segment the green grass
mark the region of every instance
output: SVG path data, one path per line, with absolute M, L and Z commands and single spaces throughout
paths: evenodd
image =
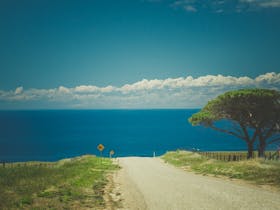
M 174 165 L 180 167 L 202 174 L 209 174 L 217 176 L 223 176 L 231 178 L 241 179 L 245 180 L 261 185 L 270 185 L 280 189 L 280 161 L 267 161 L 260 159 L 247 160 L 230 162 L 226 162 L 207 158 L 196 153 L 178 150 L 173 152 L 168 152 L 162 156 L 162 159 L 169 163 Z
M 104 193 L 104 186 L 107 184 L 106 175 L 109 171 L 117 169 L 119 167 L 113 164 L 111 160 L 106 158 L 101 159 L 94 156 L 87 155 L 85 156 L 62 160 L 57 162 L 47 164 L 30 162 L 23 164 L 19 167 L 14 164 L 14 166 L 8 165 L 4 168 L 0 165 L 0 209 L 51 209 L 84 209 L 88 208 L 93 209 L 104 209 L 104 205 L 105 205 L 103 197 Z

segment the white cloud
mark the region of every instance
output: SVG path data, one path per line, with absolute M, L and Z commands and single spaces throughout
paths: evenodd
M 163 0 L 143 0 L 147 2 L 158 3 L 162 1 Z
M 280 0 L 239 0 L 240 3 L 246 3 L 250 5 L 257 6 L 255 7 L 270 8 L 280 8 Z
M 107 87 L 100 88 L 100 90 L 102 93 L 106 93 L 111 92 L 115 90 L 115 87 L 111 86 L 105 86 Z
M 196 12 L 197 10 L 195 6 L 195 4 L 198 2 L 195 0 L 175 0 L 177 1 L 173 1 L 170 5 L 172 8 L 176 9 L 181 8 L 186 11 L 191 12 Z
M 185 7 L 184 5 L 184 9 L 189 12 L 196 12 L 197 10 L 194 6 L 190 5 L 186 5 Z
M 110 92 L 116 89 L 115 88 L 115 87 L 110 85 L 105 87 L 99 87 L 92 85 L 80 85 L 82 86 L 78 86 L 72 89 L 72 91 L 73 91 L 77 93 L 88 93 L 101 92 L 103 93 Z
M 96 86 L 86 85 L 80 85 L 82 86 L 78 86 L 74 88 L 74 91 L 78 93 L 89 93 L 98 91 L 100 89 Z
M 133 91 L 162 89 L 164 88 L 173 89 L 187 87 L 196 87 L 207 86 L 228 85 L 249 85 L 254 83 L 254 80 L 248 77 L 238 77 L 240 78 L 230 76 L 216 75 L 218 76 L 210 75 L 206 75 L 208 76 L 203 76 L 196 78 L 191 77 L 193 76 L 189 76 L 185 78 L 182 77 L 173 79 L 172 78 L 168 78 L 164 80 L 157 80 L 159 79 L 152 80 L 142 79 L 144 80 L 131 84 L 127 84 L 121 87 L 120 90 L 124 92 L 129 92 Z
M 51 105 L 55 107 L 74 108 L 162 108 L 190 108 L 203 106 L 207 101 L 228 90 L 252 87 L 258 87 L 280 89 L 280 73 L 276 73 L 272 72 L 257 76 L 256 78 L 245 77 L 238 77 L 218 75 L 208 75 L 195 78 L 191 76 L 175 78 L 159 79 L 148 80 L 146 79 L 130 84 L 126 84 L 119 87 L 112 86 L 100 87 L 92 85 L 83 85 L 72 87 L 59 86 L 58 88 L 46 89 L 27 89 L 23 91 L 23 87 L 19 87 L 12 91 L 6 91 L 0 90 L 0 105 L 6 102 L 12 103 L 16 107 L 18 102 L 25 103 L 31 103 L 36 102 L 47 108 Z
M 23 87 L 21 86 L 22 87 L 17 87 L 14 92 L 16 95 L 19 94 L 21 94 L 23 91 Z
M 280 84 L 280 73 L 278 74 L 277 74 L 274 72 L 270 73 L 267 73 L 263 75 L 258 76 L 255 80 L 257 81 L 255 82 L 262 83 L 276 84 Z
M 280 8 L 280 0 L 212 0 L 208 1 L 192 0 L 175 0 L 171 1 L 170 6 L 174 9 L 180 9 L 184 10 L 188 12 L 207 11 L 216 12 L 214 13 L 235 12 L 255 11 L 259 11 L 260 9 L 275 8 Z
M 261 7 L 270 8 L 268 7 L 275 8 L 277 7 L 278 9 L 280 6 L 280 1 L 266 1 L 268 2 L 263 2 L 259 4 Z
M 156 89 L 160 88 L 162 84 L 162 80 L 154 79 L 156 80 L 150 80 L 144 79 L 140 81 L 132 84 L 127 84 L 118 89 L 125 93 L 133 91 L 140 91 L 147 90 Z
M 63 86 L 61 86 L 58 88 L 58 92 L 61 93 L 70 93 L 70 89 L 67 88 Z

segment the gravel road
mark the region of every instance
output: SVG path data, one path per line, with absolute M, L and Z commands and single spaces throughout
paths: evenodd
M 146 209 L 151 210 L 203 210 L 201 209 L 210 210 L 269 210 L 280 210 L 280 193 L 270 191 L 257 187 L 228 180 L 221 179 L 213 177 L 198 175 L 191 172 L 187 172 L 163 162 L 160 158 L 156 158 L 128 157 L 126 158 L 119 158 L 118 161 L 122 168 L 115 177 L 115 181 L 117 190 L 122 197 L 123 203 L 123 209 L 127 209 L 132 210 L 137 209 L 142 210 Z

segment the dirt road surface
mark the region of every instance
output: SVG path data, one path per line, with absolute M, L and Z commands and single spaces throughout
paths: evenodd
M 267 190 L 255 186 L 207 176 L 198 175 L 191 172 L 187 172 L 165 163 L 159 158 L 127 157 L 117 159 L 122 168 L 115 176 L 114 179 L 116 190 L 121 197 L 123 208 L 120 209 L 134 210 L 138 209 L 143 210 L 204 210 L 280 210 L 280 193 Z

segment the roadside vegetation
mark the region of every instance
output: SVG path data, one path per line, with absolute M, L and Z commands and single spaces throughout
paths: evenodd
M 36 162 L 31 162 L 10 165 L 6 164 L 5 168 L 1 166 L 0 169 L 0 209 L 54 209 L 104 209 L 105 205 L 104 198 L 104 188 L 107 182 L 106 175 L 109 172 L 118 168 L 118 166 L 113 164 L 111 160 L 107 158 L 100 158 L 89 155 L 68 159 L 61 160 L 57 162 L 50 163 Z
M 259 185 L 269 185 L 275 187 L 280 190 L 280 161 L 267 161 L 263 159 L 253 159 L 238 161 L 227 162 L 219 160 L 211 159 L 194 152 L 182 151 L 183 150 L 179 150 L 172 152 L 168 152 L 162 156 L 162 159 L 169 163 L 187 170 L 206 175 L 208 174 L 210 175 L 227 177 L 231 178 L 240 179 L 246 180 Z
M 228 91 L 209 101 L 202 110 L 194 114 L 189 118 L 189 122 L 194 126 L 200 125 L 206 127 L 234 136 L 244 141 L 247 145 L 247 159 L 253 158 L 254 146 L 257 142 L 258 156 L 260 157 L 264 157 L 267 146 L 271 144 L 276 144 L 280 142 L 280 92 L 276 90 L 266 89 L 243 89 L 239 90 Z

